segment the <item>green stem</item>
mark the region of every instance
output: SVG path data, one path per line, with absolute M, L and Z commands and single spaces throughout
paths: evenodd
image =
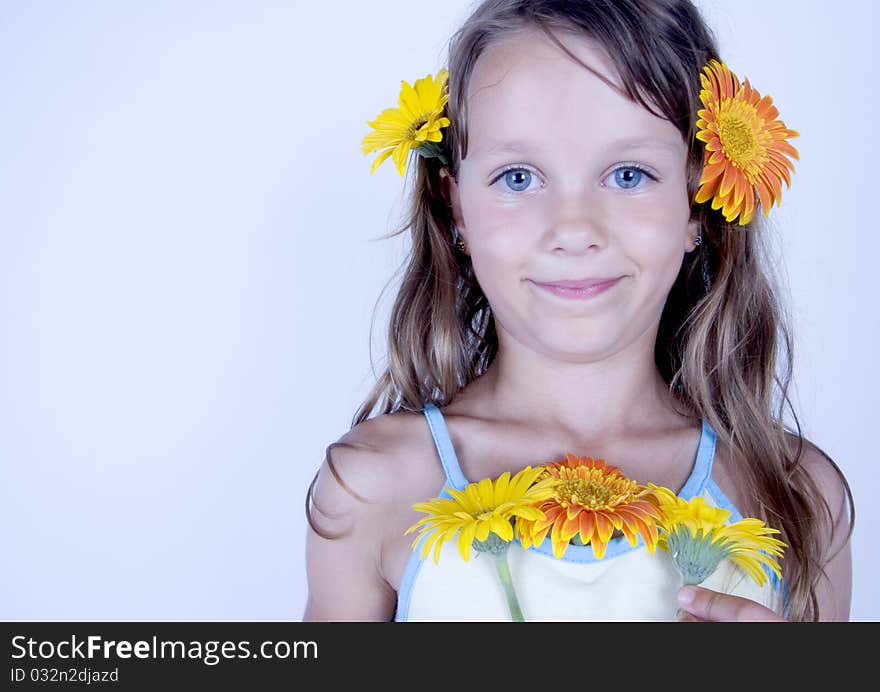
M 512 583 L 511 575 L 507 559 L 506 550 L 494 557 L 495 566 L 506 595 L 511 617 L 514 622 L 524 622 L 524 618 Z

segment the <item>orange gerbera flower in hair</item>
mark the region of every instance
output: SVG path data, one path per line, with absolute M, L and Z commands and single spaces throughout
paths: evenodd
M 530 520 L 519 518 L 516 525 L 523 547 L 542 544 L 549 530 L 554 554 L 558 558 L 562 556 L 573 538 L 578 537 L 582 545 L 591 544 L 596 558 L 603 558 L 608 543 L 616 530 L 620 530 L 632 546 L 636 544 L 640 534 L 650 552 L 654 552 L 659 537 L 656 522 L 662 516 L 658 508 L 648 499 L 651 490 L 624 476 L 617 467 L 607 465 L 605 460 L 568 454 L 565 461 L 544 464 L 546 476 L 558 479 L 553 496 L 536 505 L 545 515 L 544 519 Z
M 799 153 L 786 139 L 799 136 L 798 132 L 786 128 L 785 123 L 777 119 L 778 113 L 770 96 L 763 96 L 752 88 L 748 80 L 742 85 L 735 74 L 723 63 L 713 59 L 704 67 L 700 77 L 703 88 L 699 95 L 705 108 L 698 111 L 696 138 L 705 142 L 704 166 L 695 202 L 702 203 L 712 199 L 712 209 L 720 209 L 728 223 L 739 218 L 738 225 L 745 225 L 752 219 L 759 198 L 766 218 L 772 205 L 781 201 L 783 179 L 789 187 L 794 166 L 788 157 L 799 159 Z

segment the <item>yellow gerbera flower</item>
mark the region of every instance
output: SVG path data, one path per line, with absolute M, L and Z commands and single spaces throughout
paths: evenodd
M 778 110 L 774 107 L 770 96 L 761 97 L 746 78 L 744 87 L 724 63 L 711 59 L 700 75 L 703 88 L 699 96 L 705 108 L 698 111 L 696 138 L 705 142 L 704 166 L 695 200 L 698 204 L 713 198 L 712 209 L 720 209 L 728 223 L 739 217 L 739 225 L 745 225 L 753 218 L 758 194 L 765 217 L 769 215 L 772 204 L 781 201 L 783 179 L 789 187 L 794 166 L 787 156 L 799 159 L 798 151 L 785 140 L 800 133 L 786 128 L 784 121 L 777 120 Z
M 675 495 L 671 490 L 648 483 L 662 514 L 659 524 L 660 534 L 658 545 L 669 552 L 687 584 L 698 584 L 710 576 L 724 558 L 728 558 L 762 586 L 768 578 L 762 566 L 766 566 L 781 578 L 781 569 L 776 559 L 782 556 L 786 543 L 771 536 L 780 532 L 753 518 L 746 518 L 731 524 L 726 524 L 731 513 L 721 508 L 711 506 L 700 496 L 685 500 Z
M 554 555 L 558 558 L 564 554 L 572 538 L 577 536 L 584 545 L 591 544 L 595 557 L 601 559 L 615 530 L 620 530 L 632 546 L 636 544 L 638 534 L 642 537 L 649 552 L 654 552 L 658 535 L 655 521 L 660 515 L 655 505 L 647 499 L 649 491 L 621 473 L 617 467 L 607 465 L 604 460 L 567 454 L 565 461 L 545 464 L 545 475 L 558 481 L 553 495 L 537 506 L 547 515 L 542 519 L 517 521 L 517 531 L 524 547 L 541 544 L 550 531 Z
M 413 504 L 413 509 L 429 514 L 406 530 L 405 535 L 422 527 L 412 545 L 414 549 L 423 536 L 430 534 L 423 544 L 420 558 L 425 559 L 433 545 L 435 563 L 439 563 L 439 556 L 443 544 L 459 533 L 458 548 L 463 559 L 468 562 L 474 540 L 486 542 L 491 532 L 504 542 L 510 542 L 514 536 L 511 518 L 536 520 L 542 518 L 544 514 L 534 506 L 552 494 L 555 479 L 537 479 L 544 472 L 541 467 L 532 468 L 528 466 L 513 476 L 507 471 L 494 480 L 488 478 L 468 485 L 461 491 L 448 487 L 445 491 L 451 495 L 451 499 L 439 497 L 426 502 Z
M 387 108 L 373 121 L 366 124 L 375 129 L 363 138 L 361 147 L 364 154 L 384 149 L 375 159 L 370 170 L 371 175 L 388 156 L 392 156 L 400 176 L 404 175 L 407 160 L 411 149 L 421 149 L 433 156 L 441 155 L 440 147 L 429 144 L 442 141 L 441 128 L 449 126 L 450 120 L 442 114 L 448 100 L 446 86 L 448 71 L 443 67 L 435 77 L 428 75 L 412 84 L 402 81 L 397 108 Z

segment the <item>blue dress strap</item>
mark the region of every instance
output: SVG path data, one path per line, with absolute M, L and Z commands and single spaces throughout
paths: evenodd
M 693 469 L 687 481 L 678 494 L 682 498 L 688 500 L 702 493 L 705 489 L 711 478 L 712 469 L 714 460 L 717 436 L 710 424 L 703 417 L 700 441 Z
M 437 406 L 431 403 L 426 403 L 423 408 L 423 412 L 426 418 L 447 479 L 447 485 L 462 491 L 468 483 L 461 470 L 443 415 Z
M 469 482 L 462 472 L 442 413 L 437 406 L 427 402 L 422 409 L 426 418 L 446 476 L 446 485 L 462 491 Z M 704 417 L 701 422 L 701 435 L 693 470 L 678 495 L 684 499 L 690 499 L 702 493 L 710 483 L 716 447 L 717 434 Z

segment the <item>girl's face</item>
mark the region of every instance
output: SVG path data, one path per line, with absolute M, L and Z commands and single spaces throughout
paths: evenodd
M 443 176 L 459 232 L 465 240 L 477 278 L 492 307 L 501 340 L 512 337 L 525 346 L 575 363 L 597 359 L 639 340 L 652 347 L 665 301 L 682 263 L 684 253 L 693 250 L 698 221 L 690 222 L 685 170 L 687 148 L 677 127 L 621 95 L 574 61 L 541 34 L 532 32 L 491 45 L 477 60 L 468 91 L 468 153 L 461 162 L 458 181 Z M 622 88 L 622 84 L 609 59 L 591 41 L 571 36 L 562 40 L 581 60 Z M 597 294 L 554 288 L 554 282 L 619 278 L 616 283 Z

